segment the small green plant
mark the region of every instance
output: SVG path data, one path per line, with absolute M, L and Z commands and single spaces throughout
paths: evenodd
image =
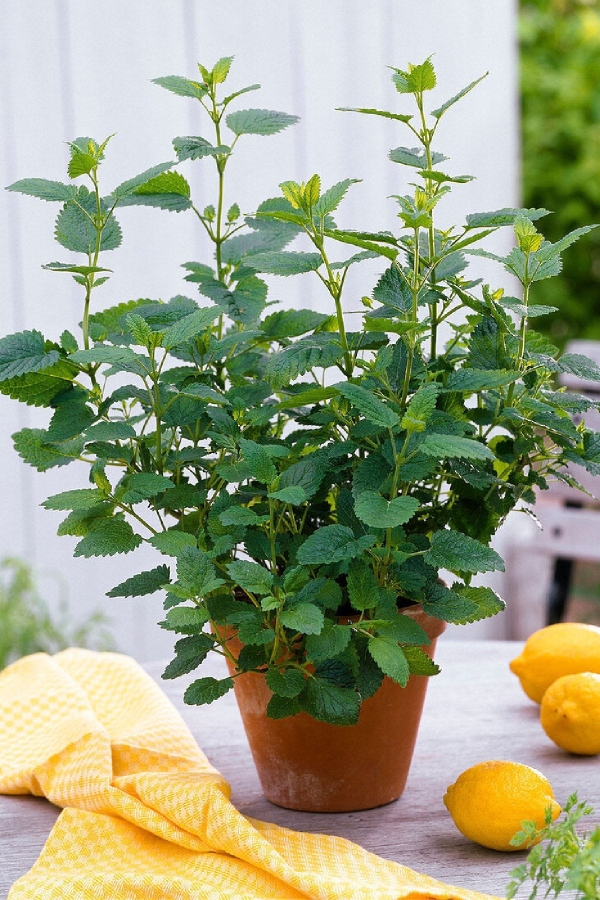
M 544 827 L 539 830 L 534 822 L 524 822 L 521 830 L 510 842 L 519 847 L 524 843 L 531 848 L 525 862 L 511 872 L 512 880 L 507 887 L 506 900 L 512 900 L 523 885 L 528 884 L 531 888 L 528 900 L 533 900 L 537 897 L 556 897 L 564 891 L 573 891 L 572 900 L 597 900 L 600 895 L 600 824 L 591 831 L 579 832 L 577 826 L 582 818 L 595 812 L 587 802 L 579 802 L 575 792 L 568 798 L 561 816 L 553 822 L 548 818 Z
M 114 645 L 108 629 L 107 618 L 100 612 L 96 612 L 78 626 L 73 628 L 67 605 L 64 599 L 59 605 L 57 615 L 52 615 L 39 592 L 34 572 L 26 562 L 13 556 L 0 560 L 0 670 L 22 656 L 38 652 L 55 653 L 70 646 L 89 647 L 102 650 L 113 649 Z
M 155 80 L 160 87 L 199 104 L 212 135 L 174 138 L 175 161 L 161 164 L 105 192 L 99 178 L 107 143 L 80 137 L 71 144 L 67 183 L 36 178 L 17 181 L 9 189 L 61 204 L 54 233 L 60 245 L 84 261 L 49 263 L 47 270 L 72 276 L 83 291 L 81 337 L 64 330 L 57 342 L 33 330 L 0 339 L 0 391 L 22 402 L 51 410 L 48 427 L 22 430 L 13 437 L 18 454 L 40 471 L 79 460 L 88 465 L 91 485 L 52 495 L 43 506 L 68 513 L 58 531 L 78 538 L 74 555 L 85 557 L 130 553 L 146 541 L 167 560 L 111 589 L 110 596 L 141 596 L 166 589 L 164 627 L 180 636 L 164 678 L 190 673 L 214 650 L 238 667 L 232 678 L 197 678 L 185 692 L 187 703 L 210 702 L 228 691 L 239 673 L 262 672 L 273 694 L 267 714 L 276 718 L 303 712 L 335 724 L 355 724 L 363 700 L 377 691 L 386 675 L 405 686 L 410 674 L 432 675 L 439 670 L 422 648 L 429 640 L 417 622 L 397 612 L 402 604 L 419 603 L 431 617 L 462 624 L 496 614 L 505 604 L 491 588 L 472 584 L 474 575 L 504 568 L 490 541 L 510 511 L 554 477 L 577 483 L 563 471 L 567 461 L 600 473 L 600 436 L 570 418 L 594 402 L 554 388 L 555 373 L 570 372 L 600 381 L 600 368 L 582 356 L 561 353 L 528 324 L 550 311 L 533 300 L 537 283 L 560 272 L 562 252 L 593 226 L 579 228 L 552 244 L 534 224 L 547 210 L 504 209 L 470 215 L 456 227 L 437 228 L 437 204 L 471 176 L 448 174 L 445 157 L 432 147 L 439 122 L 481 79 L 428 112 L 426 98 L 437 82 L 431 61 L 392 72 L 393 85 L 410 112 L 360 108 L 354 112 L 386 117 L 408 132 L 415 146 L 393 148 L 389 159 L 409 172 L 410 192 L 396 194 L 398 232 L 339 229 L 334 218 L 355 180 L 349 177 L 325 189 L 319 176 L 281 183 L 281 195 L 258 204 L 254 214 L 242 216 L 238 203 L 227 201 L 229 162 L 243 138 L 276 134 L 295 122 L 294 116 L 272 110 L 231 106 L 256 85 L 225 93 L 232 60 L 224 57 L 195 80 L 173 75 Z M 115 212 L 135 203 L 194 216 L 215 251 L 209 262 L 185 262 L 188 281 L 204 299 L 134 300 L 98 311 L 96 294 L 111 272 L 99 260 L 122 240 Z M 325 311 L 272 308 L 264 275 L 319 279 Z M 366 258 L 380 260 L 383 270 L 353 331 L 347 323 L 348 272 Z M 468 267 L 476 253 L 496 260 L 523 284 L 521 299 L 484 285 Z M 214 202 L 200 209 L 179 166 L 213 164 Z M 516 246 L 503 258 L 475 246 L 502 226 L 514 229 Z M 244 645 L 236 661 L 228 643 L 234 630 Z

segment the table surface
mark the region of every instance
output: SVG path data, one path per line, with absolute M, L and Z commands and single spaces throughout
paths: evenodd
M 574 791 L 592 804 L 600 816 L 600 767 L 597 757 L 577 757 L 564 753 L 546 737 L 539 722 L 539 708 L 524 695 L 515 676 L 508 670 L 508 662 L 519 653 L 521 643 L 504 641 L 457 641 L 440 638 L 435 656 L 443 672 L 431 679 L 413 762 L 404 794 L 399 800 L 376 810 L 337 814 L 305 813 L 278 808 L 263 798 L 233 694 L 207 707 L 187 707 L 181 702 L 185 680 L 159 681 L 164 664 L 158 663 L 146 666 L 182 714 L 202 749 L 232 785 L 232 800 L 243 814 L 298 830 L 339 835 L 359 843 L 368 850 L 448 883 L 503 896 L 511 869 L 524 858 L 524 853 L 498 853 L 471 843 L 457 831 L 441 800 L 447 788 L 465 768 L 486 759 L 514 760 L 535 767 L 547 776 L 560 803 Z M 12 883 L 32 866 L 61 810 L 40 798 L 0 796 L 0 900 L 5 900 Z M 202 667 L 202 674 L 213 674 L 222 661 L 218 660 Z

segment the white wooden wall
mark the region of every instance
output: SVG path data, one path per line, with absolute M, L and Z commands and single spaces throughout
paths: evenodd
M 346 228 L 394 227 L 394 204 L 385 197 L 405 190 L 404 170 L 386 160 L 389 148 L 411 144 L 410 135 L 389 121 L 333 111 L 339 106 L 369 106 L 407 111 L 408 100 L 395 93 L 387 66 L 404 67 L 433 55 L 440 85 L 433 102 L 442 102 L 489 69 L 490 76 L 446 117 L 439 131 L 439 146 L 451 159 L 452 172 L 478 176 L 445 207 L 449 221 L 468 212 L 518 204 L 518 118 L 515 22 L 516 0 L 222 0 L 102 0 L 0 0 L 0 187 L 27 176 L 64 180 L 68 153 L 65 142 L 83 134 L 101 140 L 114 132 L 103 169 L 106 189 L 156 163 L 174 157 L 170 141 L 175 135 L 203 133 L 194 102 L 172 95 L 150 83 L 152 78 L 172 74 L 195 77 L 197 60 L 210 67 L 220 56 L 236 56 L 230 80 L 235 87 L 258 82 L 264 87 L 239 104 L 281 110 L 301 115 L 302 123 L 274 138 L 248 137 L 231 167 L 230 199 L 249 212 L 265 197 L 276 195 L 283 179 L 305 180 L 318 170 L 326 185 L 346 177 L 363 178 L 337 217 Z M 61 516 L 38 507 L 49 494 L 85 484 L 86 472 L 73 466 L 41 475 L 22 463 L 13 450 L 10 435 L 23 427 L 44 427 L 48 414 L 0 398 L 0 557 L 16 553 L 35 563 L 52 603 L 57 592 L 52 578 L 58 574 L 68 587 L 74 620 L 101 606 L 113 618 L 120 647 L 142 659 L 170 653 L 172 638 L 155 626 L 162 614 L 158 600 L 107 600 L 105 591 L 134 572 L 158 562 L 152 554 L 92 560 L 72 559 L 75 539 L 54 535 Z M 80 298 L 68 278 L 41 270 L 41 264 L 70 256 L 52 238 L 57 206 L 4 191 L 0 195 L 0 335 L 34 327 L 55 339 L 65 327 L 75 331 L 80 318 Z M 182 279 L 181 262 L 202 258 L 203 244 L 192 217 L 148 209 L 126 209 L 120 215 L 125 237 L 123 247 L 110 255 L 115 274 L 99 295 L 103 306 L 139 297 L 166 298 L 192 290 Z M 273 295 L 285 303 L 318 306 L 323 298 L 308 280 L 291 292 L 289 282 L 280 280 Z M 212 202 L 209 160 L 188 171 L 198 204 Z M 351 288 L 356 298 L 371 290 L 372 274 L 367 270 Z M 502 284 L 501 273 L 494 271 L 486 277 Z

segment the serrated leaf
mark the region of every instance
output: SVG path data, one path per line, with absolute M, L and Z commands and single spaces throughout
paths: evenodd
M 113 598 L 116 597 L 135 597 L 149 595 L 163 588 L 171 582 L 169 566 L 163 564 L 158 566 L 151 570 L 147 570 L 127 579 L 110 590 L 106 592 L 106 596 Z
M 305 679 L 303 674 L 300 670 L 293 668 L 288 668 L 281 671 L 273 669 L 269 669 L 266 675 L 266 683 L 270 690 L 276 695 L 287 698 L 295 698 L 301 692 L 305 685 Z
M 408 663 L 411 675 L 432 676 L 437 674 L 441 671 L 439 666 L 419 647 L 409 646 L 403 647 L 403 653 Z
M 322 631 L 318 634 L 309 635 L 306 640 L 306 645 L 307 657 L 311 662 L 318 664 L 338 656 L 344 652 L 349 645 L 352 633 L 350 629 L 342 625 L 334 624 L 326 620 L 323 627 Z
M 305 499 L 310 499 L 317 491 L 326 473 L 326 463 L 322 453 L 317 451 L 309 454 L 287 468 L 279 478 L 279 491 L 293 487 L 302 489 Z
M 29 178 L 20 180 L 6 187 L 6 190 L 21 193 L 51 202 L 67 202 L 75 197 L 79 191 L 76 186 L 39 178 Z
M 372 293 L 373 299 L 385 306 L 389 306 L 402 312 L 405 312 L 411 308 L 412 302 L 412 295 L 404 279 L 396 266 L 392 265 L 383 273 L 374 289 Z
M 534 221 L 550 213 L 550 211 L 542 208 L 538 209 L 512 208 L 503 208 L 495 211 L 470 214 L 466 218 L 467 225 L 471 228 L 492 227 L 496 227 L 508 225 L 513 225 L 517 217 L 524 216 Z
M 379 256 L 383 256 L 393 261 L 398 255 L 399 250 L 386 245 L 397 243 L 394 238 L 385 234 L 344 231 L 338 229 L 334 230 L 326 228 L 324 230 L 325 236 L 375 253 Z
M 427 156 L 424 149 L 420 148 L 411 148 L 399 147 L 390 151 L 389 156 L 390 160 L 397 163 L 410 166 L 418 169 L 422 169 L 428 164 Z M 438 153 L 433 153 L 431 161 L 433 166 L 448 159 L 448 158 Z
M 323 193 L 317 201 L 312 206 L 312 211 L 313 215 L 319 218 L 324 217 L 337 209 L 352 184 L 359 183 L 361 179 L 346 179 L 335 184 Z
M 79 350 L 70 355 L 69 359 L 78 364 L 97 363 L 107 363 L 137 374 L 148 375 L 152 372 L 149 358 L 137 353 L 126 347 L 116 347 L 105 345 L 99 345 L 87 350 Z
M 477 441 L 455 435 L 435 434 L 427 434 L 419 448 L 423 454 L 440 459 L 449 459 L 494 460 L 495 456 L 486 445 Z
M 204 607 L 176 606 L 168 610 L 165 621 L 161 623 L 161 627 L 176 633 L 185 634 L 197 634 L 201 632 L 209 617 L 208 611 Z
M 321 527 L 310 535 L 299 548 L 297 552 L 298 562 L 302 565 L 314 565 L 331 563 L 360 556 L 362 552 L 375 542 L 375 538 L 371 535 L 365 535 L 356 539 L 353 532 L 349 527 L 335 524 Z
M 303 252 L 282 251 L 280 252 L 270 252 L 254 253 L 248 262 L 259 272 L 282 276 L 290 276 L 317 270 L 323 261 L 320 254 Z
M 304 489 L 297 485 L 290 485 L 290 486 L 273 491 L 268 494 L 269 497 L 291 505 L 302 505 L 308 498 Z
M 151 498 L 173 487 L 173 483 L 170 479 L 155 473 L 137 473 L 127 476 L 124 480 L 123 485 L 124 489 L 120 497 L 123 502 L 129 504 L 135 504 Z
M 383 673 L 402 686 L 406 687 L 410 673 L 409 664 L 402 650 L 398 645 L 397 641 L 384 637 L 371 637 L 368 642 L 368 651 Z
M 227 509 L 221 513 L 219 517 L 223 525 L 227 526 L 232 525 L 239 526 L 257 525 L 269 520 L 269 516 L 265 515 L 259 516 L 254 510 L 247 507 L 239 507 L 235 506 Z
M 186 547 L 196 547 L 196 540 L 192 534 L 177 530 L 169 530 L 171 531 L 160 532 L 148 539 L 149 543 L 158 550 L 165 555 L 177 557 Z
M 498 370 L 464 367 L 451 373 L 446 381 L 445 390 L 468 393 L 472 392 L 477 393 L 484 390 L 489 390 L 512 383 L 520 378 L 523 373 L 502 369 Z
M 270 593 L 274 578 L 272 573 L 263 566 L 257 563 L 246 560 L 237 560 L 227 565 L 227 570 L 232 580 L 238 584 L 242 589 L 254 594 L 264 595 Z
M 285 627 L 304 634 L 319 634 L 323 628 L 324 620 L 324 615 L 322 610 L 314 604 L 308 603 L 298 603 L 290 607 L 283 610 L 280 614 L 280 622 Z
M 49 368 L 60 360 L 60 353 L 57 349 L 46 350 L 46 340 L 39 331 L 33 330 L 9 335 L 0 340 L 0 381 L 4 381 L 21 376 L 28 373 L 41 371 Z
M 244 459 L 253 478 L 264 484 L 271 484 L 277 476 L 277 472 L 276 468 L 272 462 L 269 455 L 263 446 L 247 439 L 240 438 L 239 442 L 243 455 Z
M 432 116 L 439 120 L 445 112 L 449 108 L 467 94 L 484 79 L 486 78 L 489 73 L 487 71 L 484 75 L 472 82 L 440 106 L 431 112 Z
M 268 382 L 276 389 L 281 388 L 316 366 L 326 368 L 334 364 L 342 357 L 344 352 L 338 340 L 336 335 L 319 333 L 298 340 L 283 350 L 270 355 L 265 368 L 265 376 Z
M 126 422 L 117 421 L 106 422 L 102 421 L 94 424 L 87 428 L 85 432 L 86 441 L 103 441 L 126 440 L 136 436 L 136 432 L 132 425 Z
M 212 677 L 205 677 L 195 681 L 188 687 L 184 693 L 184 702 L 189 705 L 196 705 L 209 704 L 223 696 L 233 687 L 233 681 L 230 677 L 219 680 Z
M 356 497 L 354 508 L 357 517 L 370 527 L 379 528 L 394 528 L 407 522 L 415 515 L 420 505 L 418 500 L 412 497 L 400 496 L 389 501 L 376 491 L 364 491 Z
M 86 509 L 94 506 L 103 499 L 103 494 L 96 488 L 78 489 L 66 491 L 49 497 L 41 504 L 44 508 L 52 510 L 61 510 Z
M 229 153 L 230 148 L 224 145 L 215 146 L 203 138 L 198 136 L 181 136 L 173 139 L 173 146 L 180 162 L 189 159 L 195 160 L 211 156 L 220 156 Z
M 246 134 L 269 135 L 274 134 L 299 121 L 297 116 L 281 112 L 262 109 L 247 109 L 230 113 L 226 118 L 226 125 L 237 135 Z
M 47 444 L 46 439 L 46 430 L 25 428 L 13 435 L 14 447 L 19 456 L 27 463 L 41 472 L 46 471 L 51 468 L 66 465 L 79 457 L 83 449 L 83 442 L 80 438 L 61 444 Z
M 348 595 L 351 603 L 354 609 L 361 611 L 375 608 L 379 602 L 379 589 L 371 567 L 361 560 L 356 559 L 351 561 L 348 572 L 347 581 Z
M 167 666 L 161 677 L 167 679 L 177 678 L 194 670 L 202 663 L 214 645 L 214 641 L 209 635 L 201 633 L 189 636 L 177 641 L 175 646 L 176 656 Z
M 374 115 L 406 123 L 410 122 L 413 117 L 412 115 L 399 114 L 373 108 L 351 108 L 343 107 L 337 109 L 340 111 L 348 111 L 357 112 L 363 114 Z
M 382 427 L 393 428 L 400 420 L 399 415 L 395 412 L 373 393 L 362 386 L 344 382 L 334 385 L 342 395 L 348 399 L 357 410 L 368 420 Z
M 190 195 L 191 191 L 189 183 L 180 173 L 173 171 L 167 171 L 149 180 L 130 192 L 121 199 L 121 205 L 145 205 L 178 212 L 188 209 L 192 206 Z
M 130 524 L 123 519 L 115 517 L 101 519 L 94 523 L 88 532 L 76 546 L 74 552 L 75 557 L 82 556 L 86 558 L 100 556 L 112 556 L 119 553 L 128 553 L 132 551 L 142 543 L 142 538 L 134 532 Z
M 434 68 L 430 58 L 427 58 L 422 64 L 416 65 L 409 65 L 408 70 L 404 71 L 398 69 L 394 69 L 392 79 L 399 93 L 412 93 L 419 94 L 426 90 L 432 90 L 436 85 L 436 77 Z
M 442 530 L 434 533 L 431 538 L 431 547 L 424 555 L 424 560 L 437 568 L 445 568 L 452 571 L 472 573 L 494 571 L 504 571 L 504 562 L 496 551 L 471 537 L 455 530 Z
M 360 709 L 360 696 L 355 690 L 338 686 L 326 680 L 313 677 L 308 680 L 306 687 L 299 698 L 301 709 L 316 719 L 337 725 L 354 725 L 358 720 Z
M 97 217 L 95 198 L 90 194 L 83 196 L 78 196 L 77 201 L 71 201 L 62 208 L 56 219 L 54 235 L 56 240 L 66 249 L 91 256 L 96 251 L 98 230 L 100 230 L 99 250 L 104 251 L 113 250 L 120 246 L 122 238 L 121 228 L 113 214 L 108 219 L 104 219 L 102 227 L 98 229 L 94 223 Z
M 163 340 L 163 346 L 168 350 L 180 345 L 202 333 L 216 320 L 221 313 L 220 307 L 214 306 L 208 306 L 196 310 L 181 318 L 170 327 L 165 334 Z
M 94 266 L 77 265 L 73 264 L 56 262 L 51 262 L 42 266 L 43 269 L 51 271 L 74 274 L 78 274 L 83 276 L 87 276 L 94 273 L 105 272 L 112 272 L 113 270 L 104 267 Z M 76 341 L 74 347 L 72 344 L 72 350 L 78 349 Z M 96 280 L 95 284 L 99 285 L 99 280 Z
M 200 99 L 205 96 L 208 90 L 207 86 L 203 83 L 194 81 L 181 76 L 177 76 L 172 75 L 157 78 L 152 80 L 154 84 L 156 84 L 175 94 L 185 97 L 191 97 L 196 99 Z

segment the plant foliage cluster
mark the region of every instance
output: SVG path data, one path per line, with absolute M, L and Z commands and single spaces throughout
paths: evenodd
M 533 900 L 537 897 L 559 897 L 566 889 L 574 900 L 596 900 L 600 894 L 600 826 L 596 825 L 592 831 L 579 832 L 577 827 L 582 817 L 594 814 L 593 808 L 586 802 L 579 802 L 577 794 L 572 794 L 568 799 L 560 818 L 552 822 L 550 812 L 543 828 L 538 829 L 535 822 L 524 822 L 522 830 L 510 841 L 517 847 L 526 842 L 530 850 L 526 860 L 511 872 L 512 879 L 507 889 L 507 900 L 512 900 L 523 885 L 528 884 L 530 888 L 529 900 Z
M 523 151 L 522 157 L 524 202 L 532 206 L 547 206 L 556 212 L 548 222 L 546 235 L 554 240 L 577 225 L 598 221 L 600 206 L 600 97 L 598 93 L 600 78 L 600 3 L 596 0 L 520 0 L 520 43 Z M 571 338 L 600 339 L 600 237 L 596 234 L 585 240 L 565 258 L 564 269 L 553 279 L 539 286 L 539 302 L 559 308 L 544 322 L 544 331 L 560 344 Z
M 546 241 L 535 225 L 546 209 L 505 209 L 469 215 L 464 223 L 441 231 L 435 224 L 436 208 L 452 188 L 471 179 L 453 172 L 432 145 L 441 119 L 480 79 L 427 113 L 424 101 L 437 82 L 431 61 L 392 71 L 393 84 L 409 112 L 358 107 L 354 113 L 387 117 L 409 134 L 409 145 L 393 148 L 389 159 L 410 173 L 410 192 L 396 195 L 398 233 L 340 229 L 334 219 L 354 179 L 325 186 L 316 174 L 303 183 L 287 180 L 249 216 L 225 195 L 228 161 L 248 137 L 274 135 L 296 122 L 294 116 L 261 108 L 239 108 L 239 98 L 259 86 L 226 92 L 232 59 L 225 57 L 193 79 L 175 76 L 156 79 L 158 86 L 200 105 L 212 135 L 175 137 L 175 158 L 107 190 L 99 184 L 106 143 L 82 137 L 72 142 L 67 182 L 25 178 L 9 188 L 59 205 L 55 238 L 80 261 L 48 263 L 47 270 L 72 276 L 83 291 L 82 333 L 51 340 L 34 329 L 0 340 L 0 390 L 17 400 L 51 410 L 48 427 L 23 429 L 14 436 L 16 451 L 39 471 L 81 460 L 89 464 L 90 485 L 49 497 L 44 506 L 66 513 L 58 532 L 76 537 L 75 556 L 89 557 L 132 552 L 145 540 L 165 559 L 112 589 L 110 596 L 141 596 L 166 589 L 164 626 L 178 636 L 166 679 L 192 672 L 212 650 L 232 658 L 229 641 L 233 629 L 244 644 L 236 672 L 263 671 L 273 694 L 268 713 L 275 718 L 302 712 L 340 725 L 356 722 L 362 700 L 376 692 L 386 675 L 404 686 L 410 673 L 433 674 L 438 669 L 424 650 L 428 636 L 411 618 L 398 614 L 398 596 L 451 623 L 467 623 L 495 614 L 504 604 L 492 589 L 473 584 L 473 575 L 503 569 L 502 558 L 488 545 L 509 511 L 555 477 L 573 480 L 562 471 L 566 461 L 600 474 L 600 437 L 572 421 L 591 401 L 554 389 L 555 373 L 570 372 L 600 381 L 600 369 L 583 356 L 563 355 L 527 323 L 552 311 L 531 298 L 539 283 L 561 271 L 562 252 L 591 228 L 581 227 L 555 242 Z M 122 239 L 116 215 L 132 203 L 194 216 L 214 246 L 213 260 L 185 263 L 187 282 L 201 297 L 175 296 L 168 301 L 133 300 L 102 311 L 93 298 L 110 273 L 104 258 Z M 326 311 L 271 308 L 265 276 L 315 278 L 321 283 Z M 343 314 L 348 271 L 367 257 L 381 260 L 382 269 L 356 330 L 349 330 Z M 490 255 L 522 283 L 523 297 L 509 297 L 473 278 L 467 265 L 472 254 Z M 197 161 L 215 167 L 215 198 L 205 207 L 196 206 L 182 168 Z M 230 689 L 234 678 L 194 680 L 184 698 L 191 703 L 210 702 Z M 516 245 L 504 258 L 478 248 L 481 240 L 505 226 L 514 229 Z

